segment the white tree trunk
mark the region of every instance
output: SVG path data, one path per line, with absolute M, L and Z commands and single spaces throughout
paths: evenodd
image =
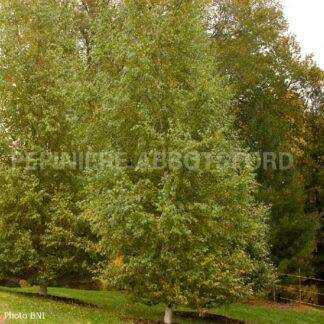
M 165 310 L 164 323 L 167 324 L 172 324 L 172 320 L 173 312 L 172 305 L 168 305 Z
M 45 286 L 41 285 L 39 288 L 39 295 L 43 296 L 47 296 L 47 286 Z

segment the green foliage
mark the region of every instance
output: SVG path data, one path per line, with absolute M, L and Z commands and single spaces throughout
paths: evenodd
M 123 151 L 126 163 L 122 167 L 101 169 L 93 173 L 89 186 L 89 216 L 95 229 L 102 237 L 101 247 L 107 254 L 106 275 L 114 286 L 125 289 L 138 300 L 156 303 L 191 305 L 197 307 L 203 307 L 230 302 L 251 294 L 258 288 L 256 283 L 268 284 L 268 275 L 265 216 L 266 209 L 255 202 L 253 196 L 256 186 L 250 163 L 227 167 L 218 165 L 209 169 L 203 166 L 198 171 L 187 168 L 181 163 L 176 167 L 166 165 L 159 168 L 151 167 L 155 152 L 171 153 L 177 152 L 183 155 L 189 152 L 232 152 L 240 150 L 240 145 L 234 133 L 230 111 L 230 100 L 229 89 L 221 79 L 215 76 L 212 58 L 209 51 L 209 39 L 201 20 L 201 2 L 149 1 L 126 1 L 109 6 L 105 2 L 95 17 L 93 63 L 96 67 L 102 123 L 106 127 L 98 129 L 106 149 L 115 154 Z
M 305 180 L 306 212 L 320 220 L 321 227 L 317 237 L 317 246 L 315 254 L 314 263 L 317 275 L 323 277 L 324 261 L 324 190 L 324 173 L 323 169 L 324 133 L 324 73 L 314 62 L 311 57 L 307 57 L 299 67 L 299 76 L 303 97 L 305 101 L 305 105 L 307 109 L 303 120 L 303 139 L 299 145 L 302 153 L 298 161 L 300 167 Z
M 221 0 L 214 3 L 214 13 L 211 20 L 211 32 L 214 43 L 214 54 L 217 58 L 219 71 L 229 79 L 236 89 L 236 123 L 246 144 L 255 152 L 289 152 L 294 155 L 296 165 L 290 170 L 265 170 L 261 167 L 257 172 L 257 178 L 261 185 L 260 189 L 257 195 L 258 199 L 271 206 L 270 230 L 271 234 L 272 258 L 282 271 L 292 272 L 302 267 L 302 273 L 311 273 L 312 254 L 316 245 L 316 234 L 319 226 L 317 217 L 305 212 L 305 181 L 297 161 L 303 150 L 300 145 L 303 139 L 305 105 L 303 91 L 308 87 L 303 87 L 299 73 L 301 64 L 300 51 L 293 37 L 289 36 L 287 32 L 287 25 L 279 2 L 270 0 L 251 0 L 241 1 Z
M 321 168 L 323 147 L 323 72 L 308 58 L 301 60 L 298 44 L 288 33 L 280 4 L 273 0 L 165 1 L 161 0 L 125 1 L 87 0 L 82 1 L 2 0 L 0 10 L 0 184 L 0 258 L 0 276 L 26 279 L 41 285 L 64 283 L 88 276 L 98 260 L 98 252 L 105 254 L 105 263 L 99 263 L 111 285 L 125 289 L 138 300 L 150 303 L 182 304 L 200 308 L 231 302 L 251 294 L 271 281 L 267 247 L 266 205 L 271 206 L 270 231 L 272 258 L 281 271 L 293 272 L 300 267 L 303 273 L 322 273 L 323 230 L 319 223 L 323 218 L 323 172 Z M 291 152 L 297 161 L 291 170 L 258 169 L 256 176 L 259 187 L 252 172 L 252 159 L 229 165 L 207 163 L 204 153 L 231 153 L 230 161 L 243 148 L 239 137 L 253 152 Z M 87 189 L 84 173 L 68 164 L 58 169 L 52 160 L 45 167 L 38 162 L 49 154 L 71 153 L 82 150 L 106 151 L 116 156 L 122 153 L 123 166 L 89 170 Z M 194 169 L 199 155 L 201 167 Z M 89 221 L 96 234 L 91 235 Z M 27 153 L 29 164 L 22 158 Z M 96 235 L 101 237 L 96 245 Z
M 1 61 L 0 65 L 1 121 L 0 127 L 4 151 L 7 155 L 0 162 L 0 182 L 2 187 L 0 193 L 0 255 L 1 261 L 0 276 L 28 279 L 34 283 L 45 285 L 61 283 L 89 276 L 91 256 L 88 225 L 80 216 L 80 210 L 77 203 L 80 199 L 80 189 L 82 185 L 82 177 L 78 171 L 68 167 L 57 168 L 52 161 L 43 166 L 39 160 L 48 155 L 70 152 L 77 147 L 77 139 L 73 130 L 78 115 L 75 111 L 80 103 L 78 71 L 83 68 L 78 53 L 77 37 L 73 34 L 73 7 L 70 1 L 22 1 L 2 1 L 0 10 L 1 39 L 0 43 Z M 14 166 L 11 162 L 12 155 L 16 156 Z M 24 155 L 31 161 L 26 162 Z

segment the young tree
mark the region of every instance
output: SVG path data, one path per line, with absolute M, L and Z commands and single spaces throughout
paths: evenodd
M 0 89 L 1 95 L 0 126 L 2 141 L 7 157 L 0 160 L 0 256 L 1 260 L 0 274 L 5 277 L 23 278 L 41 286 L 40 294 L 46 294 L 46 287 L 50 284 L 62 284 L 82 278 L 89 278 L 92 253 L 89 249 L 91 245 L 88 223 L 81 219 L 78 203 L 81 197 L 82 179 L 80 172 L 66 161 L 59 165 L 52 159 L 55 154 L 64 159 L 65 152 L 70 154 L 77 149 L 78 141 L 73 132 L 80 103 L 79 78 L 82 70 L 77 35 L 74 30 L 73 2 L 67 1 L 23 0 L 1 1 L 0 14 L 1 39 L 0 44 Z M 15 165 L 10 164 L 10 155 L 16 155 Z
M 231 302 L 253 293 L 260 282 L 267 283 L 269 272 L 266 241 L 265 208 L 254 201 L 253 194 L 257 188 L 251 168 L 251 161 L 231 164 L 227 167 L 221 163 L 208 163 L 205 152 L 215 153 L 241 151 L 232 123 L 229 90 L 221 79 L 216 77 L 210 53 L 208 36 L 202 21 L 203 2 L 197 1 L 154 0 L 134 1 L 126 0 L 109 5 L 105 1 L 95 17 L 93 60 L 97 67 L 97 82 L 99 87 L 105 130 L 100 129 L 105 141 L 107 149 L 123 163 L 98 170 L 92 174 L 92 181 L 89 186 L 89 211 L 95 231 L 101 234 L 101 246 L 107 253 L 106 275 L 114 286 L 125 289 L 138 300 L 150 303 L 162 303 L 166 304 L 165 323 L 172 323 L 172 306 L 178 304 L 191 306 L 201 309 L 213 305 Z

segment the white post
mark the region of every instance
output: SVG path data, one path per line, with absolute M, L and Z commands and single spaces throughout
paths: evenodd
M 165 311 L 164 322 L 166 324 L 172 324 L 172 320 L 173 312 L 172 305 L 170 304 L 166 307 Z
M 301 280 L 301 272 L 299 267 L 299 302 L 301 305 L 302 301 L 302 295 Z

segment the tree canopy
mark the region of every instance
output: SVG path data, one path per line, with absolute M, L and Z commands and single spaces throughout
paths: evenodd
M 26 1 L 18 1 L 2 1 L 0 22 L 1 34 L 0 49 L 1 53 L 0 78 L 1 108 L 0 112 L 2 143 L 6 154 L 0 163 L 0 180 L 2 187 L 0 194 L 0 256 L 1 260 L 0 271 L 1 276 L 27 279 L 31 282 L 45 287 L 50 284 L 65 283 L 82 278 L 91 279 L 92 257 L 89 225 L 81 218 L 81 211 L 77 204 L 81 198 L 82 179 L 78 170 L 64 160 L 64 153 L 70 153 L 78 147 L 78 140 L 74 131 L 77 115 L 76 110 L 80 107 L 78 71 L 82 65 L 78 53 L 77 36 L 73 34 L 74 10 L 70 2 Z
M 125 289 L 133 296 L 149 303 L 163 302 L 167 305 L 183 304 L 201 308 L 236 300 L 252 293 L 269 274 L 267 262 L 266 227 L 265 222 L 266 208 L 256 202 L 253 196 L 257 188 L 252 169 L 252 158 L 243 163 L 234 163 L 228 167 L 216 164 L 209 167 L 203 159 L 198 169 L 194 169 L 195 159 L 193 152 L 202 158 L 204 152 L 235 152 L 243 150 L 234 130 L 229 89 L 225 81 L 215 75 L 215 68 L 206 27 L 201 18 L 203 7 L 201 2 L 155 1 L 124 1 L 120 4 L 111 6 L 103 5 L 95 19 L 93 60 L 101 83 L 101 108 L 104 112 L 106 149 L 116 154 L 123 152 L 124 165 L 94 172 L 89 188 L 89 205 L 92 212 L 95 231 L 100 233 L 108 261 L 105 272 L 115 287 Z M 156 153 L 159 153 L 159 164 L 155 165 Z M 189 154 L 187 166 L 184 158 Z

